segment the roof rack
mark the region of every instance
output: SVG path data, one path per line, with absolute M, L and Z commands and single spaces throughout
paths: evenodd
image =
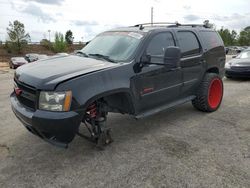
M 146 27 L 198 27 L 211 28 L 211 24 L 207 23 L 203 24 L 181 24 L 177 22 L 157 22 L 153 23 L 147 23 L 137 24 L 131 27 L 139 27 L 140 30 L 143 30 L 145 26 Z

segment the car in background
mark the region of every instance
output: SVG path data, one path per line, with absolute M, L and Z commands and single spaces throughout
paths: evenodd
M 60 53 L 56 53 L 55 55 L 49 56 L 52 57 L 59 57 L 68 56 L 70 54 L 66 53 L 62 53 L 64 52 Z
M 9 66 L 11 69 L 15 69 L 20 66 L 28 63 L 28 61 L 23 57 L 13 57 L 10 59 Z
M 62 53 L 64 52 L 55 54 L 55 56 L 66 56 L 70 54 L 66 53 Z
M 225 54 L 228 54 L 229 50 L 229 47 L 225 47 Z
M 47 55 L 43 54 L 39 54 L 38 56 L 38 60 L 36 61 L 41 60 L 48 59 L 50 57 Z
M 28 53 L 30 54 L 26 54 L 24 58 L 30 63 L 31 62 L 37 61 L 38 59 L 39 54 L 33 53 Z
M 236 55 L 240 53 L 246 49 L 245 47 L 239 46 L 228 46 L 226 47 L 225 48 L 225 53 L 228 55 Z
M 45 59 L 49 58 L 48 57 L 47 55 L 43 54 L 29 53 L 30 54 L 26 54 L 25 57 L 25 58 L 29 63 L 34 62 L 38 60 Z
M 225 75 L 227 78 L 240 77 L 246 77 L 250 78 L 250 49 L 246 49 L 248 50 L 245 50 L 238 55 L 237 56 L 233 56 L 233 59 L 229 61 L 225 64 Z

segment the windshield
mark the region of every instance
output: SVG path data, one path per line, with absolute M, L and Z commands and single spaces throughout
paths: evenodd
M 250 51 L 246 51 L 241 53 L 235 58 L 238 58 L 243 59 L 250 58 Z
M 107 58 L 107 57 L 115 62 L 124 61 L 128 60 L 132 55 L 134 51 L 135 51 L 139 44 L 143 35 L 138 33 L 132 32 L 106 32 L 99 35 L 95 38 L 86 46 L 81 50 L 81 52 L 92 57 L 91 55 L 95 55 L 93 56 L 98 57 L 104 56 Z

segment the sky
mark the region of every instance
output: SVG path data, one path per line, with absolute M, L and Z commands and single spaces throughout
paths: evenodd
M 56 31 L 64 34 L 68 30 L 73 31 L 74 42 L 85 41 L 91 40 L 97 34 L 106 30 L 118 27 L 127 26 L 131 26 L 140 23 L 145 23 L 150 22 L 151 16 L 151 7 L 154 7 L 153 18 L 154 22 L 167 22 L 192 23 L 202 24 L 204 20 L 208 20 L 216 25 L 217 30 L 222 27 L 232 29 L 238 31 L 250 25 L 250 0 L 211 0 L 207 1 L 197 0 L 0 0 L 0 41 L 4 41 L 8 38 L 6 30 L 10 21 L 18 20 L 24 23 L 26 31 L 30 34 L 32 42 L 38 42 L 44 38 L 54 40 L 54 35 Z

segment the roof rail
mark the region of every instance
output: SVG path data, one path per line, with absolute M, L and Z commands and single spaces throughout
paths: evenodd
M 147 23 L 137 24 L 131 27 L 139 27 L 140 30 L 143 30 L 145 26 L 152 27 L 198 27 L 211 28 L 211 24 L 181 24 L 177 22 L 157 22 L 153 23 Z
M 210 28 L 212 27 L 207 26 L 209 25 L 199 24 L 179 24 L 178 27 L 199 27 Z M 176 25 L 170 25 L 172 26 L 168 26 L 171 27 L 176 27 Z
M 152 23 L 147 23 L 137 24 L 131 27 L 139 27 L 140 30 L 144 29 L 145 26 L 152 27 L 165 27 L 169 25 L 173 25 L 177 26 L 180 24 L 177 22 L 156 22 Z

